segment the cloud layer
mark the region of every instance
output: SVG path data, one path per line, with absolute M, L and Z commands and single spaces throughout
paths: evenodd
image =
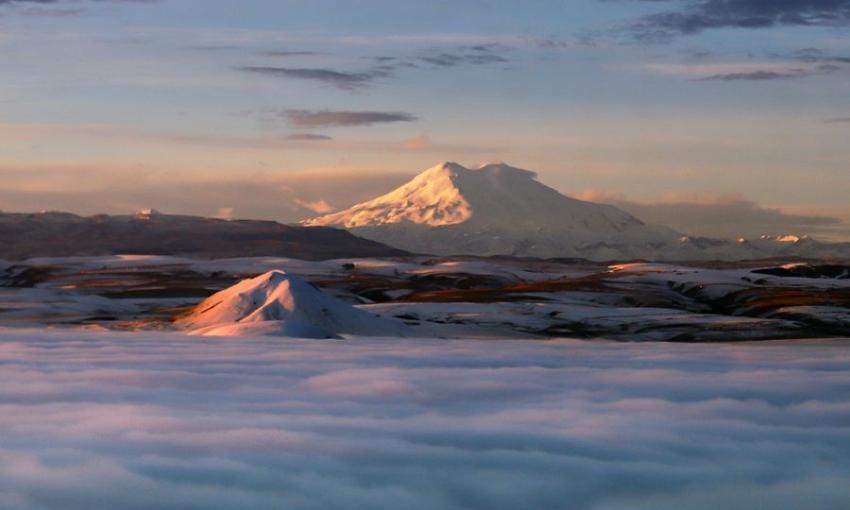
M 411 340 L 287 341 L 276 339 L 195 339 L 178 335 L 2 330 L 0 339 L 0 497 L 0 506 L 8 510 L 116 508 L 128 509 L 323 508 L 500 509 L 535 508 L 614 509 L 802 508 L 839 509 L 850 499 L 850 352 L 842 344 L 683 345 L 564 341 L 512 342 Z
M 724 238 L 731 237 L 759 237 L 763 235 L 808 234 L 822 240 L 832 240 L 833 236 L 843 240 L 850 229 L 839 217 L 811 214 L 793 214 L 778 208 L 765 207 L 738 195 L 724 195 L 714 196 L 695 193 L 677 193 L 668 195 L 662 202 L 644 203 L 629 200 L 621 193 L 612 193 L 589 190 L 571 196 L 583 200 L 610 203 L 634 215 L 646 223 L 661 224 L 692 235 Z

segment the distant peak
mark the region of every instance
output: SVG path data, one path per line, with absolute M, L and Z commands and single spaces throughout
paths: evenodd
M 147 208 L 143 209 L 136 213 L 135 218 L 138 219 L 149 219 L 153 217 L 162 216 L 162 213 L 157 210 L 153 208 Z

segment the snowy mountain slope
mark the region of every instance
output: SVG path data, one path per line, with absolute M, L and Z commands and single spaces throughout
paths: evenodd
M 273 270 L 252 279 L 245 280 L 206 299 L 185 316 L 175 321 L 176 325 L 189 330 L 194 334 L 219 336 L 224 335 L 257 334 L 301 337 L 306 338 L 339 338 L 340 333 L 369 336 L 402 336 L 405 328 L 403 324 L 371 315 L 324 293 L 303 279 L 279 270 Z
M 428 169 L 403 186 L 385 195 L 340 212 L 305 221 L 306 226 L 332 226 L 345 228 L 357 235 L 419 253 L 492 255 L 499 254 L 522 256 L 553 257 L 585 256 L 590 253 L 614 259 L 625 254 L 623 246 L 664 244 L 679 238 L 680 234 L 666 227 L 646 225 L 631 215 L 613 206 L 586 202 L 567 197 L 537 181 L 535 173 L 501 164 L 489 164 L 473 170 L 448 162 Z

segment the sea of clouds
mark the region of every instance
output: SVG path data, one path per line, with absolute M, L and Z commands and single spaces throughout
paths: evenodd
M 443 509 L 745 509 L 847 509 L 850 502 L 850 347 L 845 341 L 719 345 L 630 344 L 599 341 L 518 341 L 374 339 L 324 340 L 201 338 L 174 334 L 0 329 L 0 508 L 8 510 L 87 509 Z

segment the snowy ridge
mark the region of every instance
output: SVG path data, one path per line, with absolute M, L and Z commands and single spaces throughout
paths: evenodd
M 388 194 L 384 195 L 373 200 L 356 205 L 350 209 L 303 222 L 305 226 L 339 226 L 350 228 L 391 224 L 406 221 L 431 226 L 444 226 L 462 223 L 472 217 L 472 207 L 462 194 L 459 183 L 469 171 L 461 166 L 453 163 L 443 163 L 425 171 L 406 184 Z
M 175 322 L 178 326 L 190 330 L 192 334 L 216 336 L 241 334 L 291 336 L 305 338 L 339 338 L 342 333 L 369 336 L 402 335 L 404 325 L 369 314 L 326 294 L 303 279 L 280 270 L 273 270 L 252 279 L 245 280 L 206 299 L 188 314 Z

